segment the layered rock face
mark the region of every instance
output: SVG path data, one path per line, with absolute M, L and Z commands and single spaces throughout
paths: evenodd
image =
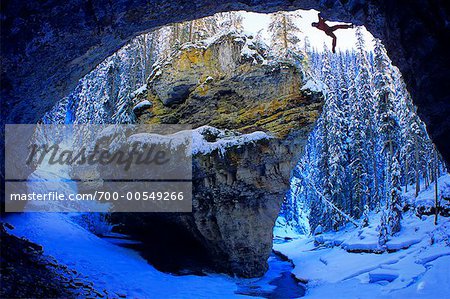
M 286 191 L 289 187 L 289 176 L 292 169 L 295 153 L 288 145 L 277 139 L 263 139 L 247 144 L 233 146 L 225 149 L 223 154 L 218 151 L 198 155 L 194 158 L 193 185 L 193 213 L 189 216 L 183 216 L 193 218 L 195 237 L 201 241 L 211 254 L 212 260 L 218 265 L 220 270 L 246 277 L 262 276 L 267 271 L 267 260 L 271 252 L 273 235 L 272 230 Z
M 137 96 L 136 101 L 149 100 L 153 106 L 147 110 L 145 116 L 139 115 L 143 123 L 171 123 L 190 124 L 196 127 L 208 125 L 224 129 L 232 129 L 245 133 L 261 130 L 268 131 L 283 139 L 294 139 L 298 135 L 305 139 L 318 115 L 318 110 L 321 106 L 317 98 L 311 96 L 311 92 L 301 92 L 303 76 L 301 68 L 288 63 L 267 60 L 265 49 L 244 36 L 228 34 L 207 45 L 200 44 L 187 46 L 156 67 L 148 82 L 147 89 Z
M 2 62 L 1 71 L 2 122 L 11 123 L 34 123 L 60 99 L 68 94 L 74 87 L 78 80 L 133 37 L 142 32 L 169 23 L 198 18 L 222 11 L 241 10 L 264 12 L 299 9 L 315 9 L 321 11 L 326 18 L 335 21 L 344 21 L 366 26 L 377 37 L 382 39 L 394 64 L 398 66 L 405 77 L 410 92 L 419 108 L 418 113 L 426 123 L 433 139 L 446 160 L 450 160 L 450 150 L 448 140 L 450 132 L 448 116 L 450 109 L 450 96 L 446 83 L 449 77 L 450 63 L 447 44 L 450 39 L 449 10 L 446 0 L 429 1 L 415 0 L 411 1 L 399 0 L 350 0 L 244 1 L 230 0 L 217 2 L 212 0 L 168 1 L 121 0 L 112 2 L 104 0 L 90 1 L 72 0 L 62 1 L 15 1 L 2 2 L 1 35 Z
M 152 103 L 137 113 L 140 123 L 172 123 L 191 124 L 195 129 L 193 152 L 193 214 L 166 215 L 165 221 L 178 226 L 199 243 L 205 250 L 215 270 L 247 277 L 261 276 L 267 269 L 267 262 L 272 246 L 272 230 L 285 194 L 289 187 L 290 174 L 296 163 L 323 105 L 321 94 L 302 90 L 303 76 L 299 68 L 289 63 L 266 60 L 264 50 L 244 36 L 228 34 L 208 45 L 195 45 L 187 46 L 156 68 L 145 90 L 134 99 L 136 103 L 147 101 Z M 141 222 L 151 224 L 161 220 L 161 215 L 146 214 Z M 122 222 L 127 223 L 128 219 L 122 218 Z

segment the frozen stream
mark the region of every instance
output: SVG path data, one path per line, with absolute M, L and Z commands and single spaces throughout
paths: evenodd
M 270 256 L 268 261 L 269 265 L 269 270 L 263 277 L 250 279 L 235 279 L 237 288 L 235 294 L 254 297 L 265 298 L 296 298 L 303 297 L 305 293 L 306 287 L 296 279 L 292 273 L 293 267 L 292 263 L 278 253 L 274 252 Z M 140 242 L 127 238 L 127 236 L 118 234 L 114 234 L 105 238 L 103 238 L 113 244 L 133 250 L 145 257 L 145 246 Z M 200 273 L 199 278 L 207 276 L 207 273 Z

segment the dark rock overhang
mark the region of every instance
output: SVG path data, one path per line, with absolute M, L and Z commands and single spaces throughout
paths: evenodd
M 1 74 L 2 121 L 8 123 L 34 123 L 59 99 L 71 91 L 79 79 L 90 71 L 99 63 L 138 34 L 169 23 L 198 18 L 223 11 L 244 10 L 259 12 L 271 12 L 279 10 L 310 9 L 320 10 L 326 18 L 363 25 L 376 37 L 383 41 L 394 64 L 399 67 L 404 76 L 420 115 L 427 125 L 429 132 L 446 160 L 450 161 L 450 92 L 446 85 L 450 76 L 450 58 L 446 44 L 450 40 L 449 9 L 444 0 L 428 1 L 385 0 L 381 1 L 357 0 L 298 0 L 264 1 L 258 0 L 234 1 L 193 0 L 189 1 L 129 0 L 108 1 L 104 0 L 88 1 L 77 0 L 61 1 L 33 1 L 3 1 L 1 11 L 1 55 L 2 59 Z

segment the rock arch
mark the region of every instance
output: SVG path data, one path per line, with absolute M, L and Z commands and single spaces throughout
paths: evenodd
M 173 1 L 120 0 L 116 1 L 99 0 L 33 1 L 3 1 L 1 16 L 1 39 L 2 71 L 1 76 L 2 120 L 11 123 L 33 123 L 60 98 L 69 92 L 80 78 L 133 37 L 145 31 L 168 23 L 196 18 L 222 11 L 241 10 L 260 12 L 272 12 L 278 10 L 309 9 L 321 10 L 328 19 L 352 22 L 365 25 L 375 36 L 382 39 L 394 64 L 398 66 L 405 78 L 420 115 L 426 123 L 433 139 L 446 160 L 450 160 L 450 144 L 447 140 L 450 136 L 450 92 L 446 86 L 450 73 L 450 56 L 445 45 L 450 39 L 450 10 L 443 0 L 424 1 L 388 0 L 284 0 L 280 1 L 240 0 L 215 1 L 211 0 Z

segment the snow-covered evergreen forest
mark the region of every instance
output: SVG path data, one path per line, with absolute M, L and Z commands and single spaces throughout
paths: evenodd
M 306 49 L 308 65 L 312 82 L 323 89 L 326 99 L 322 114 L 315 129 L 309 138 L 305 154 L 294 171 L 291 190 L 287 195 L 283 213 L 288 223 L 303 233 L 313 232 L 319 226 L 320 230 L 337 230 L 348 222 L 357 223 L 367 227 L 369 211 L 381 212 L 380 235 L 380 242 L 384 242 L 388 234 L 394 234 L 400 230 L 400 221 L 403 210 L 408 209 L 408 205 L 402 198 L 402 192 L 408 192 L 408 188 L 414 190 L 416 198 L 420 191 L 427 188 L 446 171 L 440 157 L 427 133 L 425 125 L 416 114 L 416 110 L 399 72 L 392 64 L 381 42 L 376 40 L 374 52 L 367 52 L 364 39 L 360 27 L 356 32 L 358 41 L 355 51 L 341 52 L 336 55 L 332 54 L 326 47 L 320 52 L 310 48 Z

